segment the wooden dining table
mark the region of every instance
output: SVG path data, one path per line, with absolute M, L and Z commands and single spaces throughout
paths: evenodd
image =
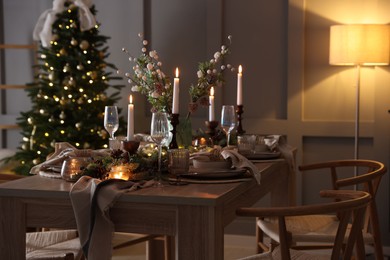
M 286 205 L 288 200 L 291 181 L 287 163 L 282 160 L 256 163 L 261 172 L 261 184 L 252 179 L 237 182 L 217 183 L 193 183 L 181 186 L 167 185 L 161 188 L 153 187 L 136 190 L 122 195 L 110 211 L 110 216 L 115 226 L 115 231 L 122 232 L 169 235 L 175 239 L 173 259 L 201 259 L 220 260 L 224 259 L 224 228 L 236 218 L 235 212 L 237 208 L 250 206 L 270 192 L 271 205 Z M 0 259 L 25 259 L 26 233 L 26 227 L 67 228 L 65 229 L 77 228 L 69 193 L 73 183 L 58 179 L 39 176 L 33 176 L 0 184 Z

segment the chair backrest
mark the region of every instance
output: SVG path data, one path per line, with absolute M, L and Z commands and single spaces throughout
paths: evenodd
M 342 190 L 327 190 L 320 193 L 322 197 L 332 198 L 338 200 L 333 202 L 301 206 L 285 207 L 257 208 L 241 208 L 236 211 L 237 215 L 245 216 L 264 217 L 278 217 L 280 244 L 280 253 L 283 260 L 291 259 L 290 250 L 291 238 L 286 228 L 285 216 L 297 216 L 317 214 L 337 213 L 341 216 L 335 240 L 331 258 L 332 260 L 345 259 L 351 259 L 353 250 L 355 243 L 359 259 L 364 259 L 365 254 L 362 235 L 362 229 L 364 212 L 371 199 L 370 194 L 364 191 Z M 352 224 L 346 246 L 344 248 L 344 240 L 348 224 L 352 222 Z M 343 254 L 342 258 L 339 257 Z
M 370 193 L 372 200 L 367 208 L 364 220 L 364 232 L 371 233 L 375 241 L 375 246 L 377 253 L 380 251 L 382 246 L 380 233 L 378 212 L 375 199 L 382 176 L 386 173 L 387 169 L 383 163 L 374 160 L 353 159 L 349 160 L 340 160 L 323 162 L 312 164 L 299 166 L 299 171 L 305 171 L 325 169 L 329 169 L 331 174 L 333 189 L 337 190 L 341 188 L 354 187 Z M 346 170 L 350 169 L 354 173 L 352 177 L 346 177 L 342 178 L 340 172 Z

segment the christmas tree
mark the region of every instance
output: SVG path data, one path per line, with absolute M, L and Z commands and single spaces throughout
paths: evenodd
M 38 58 L 37 71 L 34 82 L 29 85 L 26 90 L 32 102 L 32 107 L 30 111 L 22 112 L 17 124 L 21 127 L 23 139 L 17 152 L 12 159 L 19 162 L 14 171 L 19 174 L 28 174 L 32 166 L 44 162 L 47 156 L 54 151 L 55 142 L 67 142 L 80 149 L 98 149 L 108 147 L 108 135 L 103 126 L 104 107 L 108 105 L 114 105 L 119 98 L 119 91 L 124 85 L 109 85 L 108 81 L 121 78 L 111 76 L 111 72 L 106 72 L 107 68 L 115 69 L 114 65 L 104 61 L 108 56 L 108 47 L 104 46 L 109 37 L 99 35 L 99 26 L 95 21 L 96 10 L 94 6 L 88 7 L 84 4 L 71 1 L 65 1 L 64 6 L 53 7 L 51 30 L 45 35 L 41 32 L 41 45 L 38 52 Z M 113 93 L 108 95 L 107 90 L 114 87 Z M 51 35 L 45 43 L 44 36 Z M 89 23 L 90 28 L 86 28 L 85 21 Z

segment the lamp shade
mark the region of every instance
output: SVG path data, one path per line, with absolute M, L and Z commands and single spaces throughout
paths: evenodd
M 389 25 L 369 24 L 357 24 L 353 25 L 335 25 L 330 27 L 330 44 L 329 63 L 332 65 L 364 65 L 373 66 L 388 65 L 389 63 L 390 49 L 390 29 Z

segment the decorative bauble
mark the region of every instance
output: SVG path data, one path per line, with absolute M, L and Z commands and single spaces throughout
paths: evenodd
M 80 48 L 80 49 L 84 50 L 88 49 L 90 44 L 89 43 L 88 41 L 84 40 L 82 40 L 79 46 Z
M 82 64 L 78 64 L 76 68 L 78 69 L 76 70 L 80 70 L 80 71 L 84 69 L 84 66 Z
M 78 129 L 80 129 L 82 125 L 82 124 L 83 123 L 79 122 L 75 124 L 75 127 Z
M 84 100 L 80 97 L 77 101 L 78 104 L 83 104 L 84 102 Z
M 41 92 L 38 92 L 37 94 L 37 98 L 42 98 L 42 96 Z
M 33 118 L 29 117 L 27 120 L 28 124 L 32 125 L 33 123 Z
M 50 72 L 48 76 L 48 79 L 52 81 L 54 80 L 54 73 L 52 72 Z
M 37 159 L 35 159 L 32 161 L 34 165 L 36 165 L 40 163 L 40 161 L 37 157 Z
M 98 75 L 96 71 L 92 71 L 90 75 L 91 79 L 96 79 Z
M 40 109 L 39 112 L 40 114 L 45 115 L 46 111 L 44 109 Z
M 59 53 L 61 53 L 59 54 L 64 56 L 68 53 L 67 52 L 63 47 L 62 49 L 60 49 Z
M 66 103 L 66 101 L 63 97 L 60 101 L 61 106 L 62 105 L 65 105 Z
M 68 84 L 71 86 L 75 86 L 76 83 L 73 77 L 70 77 L 68 81 Z
M 76 39 L 72 38 L 71 42 L 70 42 L 72 46 L 76 46 L 78 43 L 78 41 Z
M 70 64 L 66 64 L 63 69 L 63 72 L 69 72 L 71 69 L 69 65 Z
M 48 120 L 49 123 L 53 123 L 55 120 L 53 116 L 51 116 Z
M 61 111 L 60 115 L 59 116 L 60 119 L 65 119 L 66 117 L 66 113 L 65 115 L 64 111 Z
M 27 150 L 28 149 L 28 145 L 26 144 L 24 144 L 21 146 L 22 150 Z

